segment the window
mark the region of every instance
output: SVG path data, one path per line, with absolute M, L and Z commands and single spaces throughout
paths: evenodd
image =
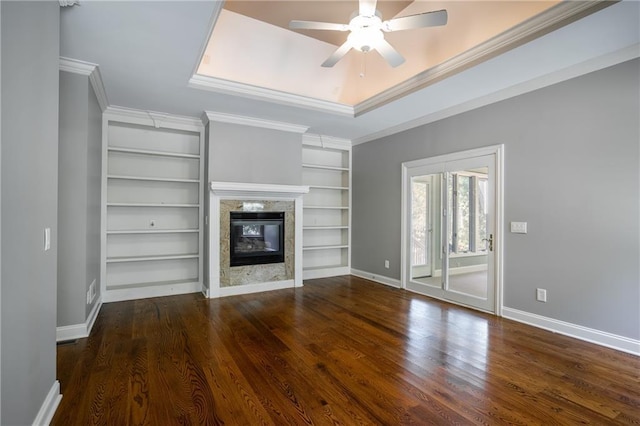
M 455 172 L 448 175 L 447 183 L 449 211 L 448 223 L 449 227 L 449 247 L 451 253 L 464 254 L 481 254 L 487 252 L 487 230 L 487 195 L 488 183 L 486 174 L 469 172 Z

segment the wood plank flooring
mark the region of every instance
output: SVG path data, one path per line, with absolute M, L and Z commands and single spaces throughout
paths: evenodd
M 501 424 L 640 424 L 640 358 L 489 315 L 461 308 L 350 276 L 306 281 L 304 288 L 209 300 L 198 294 L 104 304 L 89 338 L 58 346 L 58 373 L 63 396 L 52 425 L 292 425 Z

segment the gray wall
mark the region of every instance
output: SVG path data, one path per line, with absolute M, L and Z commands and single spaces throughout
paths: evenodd
M 32 423 L 56 379 L 56 345 L 55 338 L 56 304 L 51 302 L 56 298 L 58 128 L 59 3 L 55 2 L 0 2 L 2 21 L 1 27 L 2 81 L 2 160 L 1 171 L 2 267 L 1 348 L 2 352 L 1 381 L 2 404 L 0 425 L 23 425 Z M 45 227 L 50 227 L 52 232 L 52 249 L 45 252 L 43 248 L 43 235 Z
M 525 235 L 506 233 L 504 244 L 504 306 L 636 339 L 640 338 L 639 232 L 639 123 L 640 61 L 635 60 L 414 129 L 353 147 L 353 268 L 400 279 L 401 201 L 401 162 L 496 144 L 505 144 L 505 231 L 510 221 L 528 221 L 529 233 Z M 547 288 L 548 303 L 535 302 L 535 287 Z M 391 259 L 391 270 L 384 269 L 383 259 Z
M 101 111 L 87 76 L 60 71 L 60 102 L 58 197 L 58 231 L 59 235 L 57 311 L 57 326 L 77 325 L 85 322 L 92 306 L 97 303 L 98 297 L 95 298 L 92 305 L 86 305 L 86 295 L 90 284 L 94 279 L 99 292 L 100 258 L 101 121 Z
M 209 126 L 209 177 L 211 181 L 300 185 L 302 181 L 302 138 L 300 134 L 234 124 L 211 122 Z

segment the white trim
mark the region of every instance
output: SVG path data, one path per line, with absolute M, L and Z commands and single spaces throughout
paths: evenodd
M 259 197 L 264 195 L 274 197 L 297 197 L 305 194 L 309 192 L 309 186 L 300 186 L 272 184 L 247 183 L 229 182 L 220 182 L 212 181 L 210 184 L 210 189 L 212 193 L 220 197 L 225 196 Z
M 33 426 L 45 426 L 49 425 L 62 398 L 60 391 L 60 384 L 58 380 L 56 380 L 50 389 L 33 422 Z
M 276 290 L 298 287 L 294 284 L 294 280 L 282 280 L 284 281 L 279 281 L 242 285 L 219 288 L 217 297 L 225 297 L 237 295 L 242 295 L 255 293 Z
M 92 63 L 65 57 L 59 57 L 60 62 L 59 67 L 60 71 L 68 72 L 88 76 L 102 112 L 105 112 L 109 104 L 104 85 L 98 65 Z
M 202 283 L 196 281 L 182 283 L 133 288 L 107 289 L 103 297 L 105 303 L 140 299 L 185 294 L 202 292 Z
M 351 268 L 351 275 L 352 275 L 369 280 L 382 284 L 396 288 L 401 288 L 401 283 L 399 280 L 381 275 Z
M 571 323 L 515 309 L 507 307 L 502 308 L 503 317 L 560 334 L 576 338 L 585 341 L 618 350 L 636 355 L 640 355 L 640 340 L 633 339 L 594 329 Z
M 201 292 L 205 298 L 210 298 L 210 292 L 208 288 L 203 284 Z
M 500 144 L 426 158 L 403 162 L 401 168 L 401 280 L 402 287 L 425 295 L 413 286 L 408 273 L 407 261 L 409 254 L 407 234 L 409 223 L 407 204 L 408 188 L 410 176 L 410 169 L 421 167 L 438 165 L 456 161 L 471 159 L 477 157 L 494 155 L 495 164 L 495 207 L 496 205 L 494 236 L 495 247 L 493 264 L 495 285 L 493 310 L 489 311 L 479 307 L 471 306 L 472 308 L 492 313 L 499 316 L 502 311 L 503 289 L 503 241 L 504 177 L 504 145 Z M 459 302 L 443 299 L 449 302 L 469 306 Z M 437 294 L 431 293 L 426 296 L 438 298 Z
M 353 146 L 372 141 L 441 120 L 488 105 L 524 94 L 618 64 L 639 57 L 640 44 L 635 44 L 620 50 L 559 70 L 547 74 L 474 99 L 469 100 L 453 106 L 395 126 L 357 138 L 352 141 Z
M 102 299 L 101 297 L 94 306 L 85 322 L 80 324 L 64 326 L 60 326 L 56 328 L 56 341 L 59 342 L 78 339 L 79 338 L 85 338 L 89 336 L 102 305 Z
M 104 112 L 104 116 L 106 120 L 124 122 L 138 124 L 148 126 L 152 126 L 156 128 L 167 128 L 198 132 L 205 127 L 200 118 L 182 116 L 151 111 L 146 111 L 116 106 L 108 106 Z
M 354 107 L 334 102 L 307 97 L 237 82 L 196 74 L 194 74 L 188 82 L 188 86 L 195 89 L 205 90 L 225 94 L 234 95 L 257 100 L 266 101 L 281 105 L 292 106 L 318 111 L 332 113 L 338 115 L 350 117 L 354 117 Z
M 297 133 L 305 133 L 310 127 L 294 124 L 268 120 L 250 117 L 210 111 L 204 111 L 202 120 L 205 125 L 209 122 L 216 122 L 236 124 L 268 129 Z
M 317 147 L 321 148 L 336 149 L 351 151 L 352 141 L 348 139 L 316 134 L 307 133 L 302 136 L 302 141 L 303 145 Z
M 305 280 L 323 278 L 333 277 L 338 276 L 347 275 L 351 274 L 351 270 L 349 266 L 339 266 L 337 267 L 326 267 L 309 269 L 303 270 L 303 279 Z

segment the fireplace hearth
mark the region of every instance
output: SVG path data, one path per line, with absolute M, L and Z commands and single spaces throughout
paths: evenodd
M 230 267 L 261 264 L 280 263 L 284 262 L 285 254 L 284 224 L 285 212 L 255 212 L 233 211 L 230 215 Z

